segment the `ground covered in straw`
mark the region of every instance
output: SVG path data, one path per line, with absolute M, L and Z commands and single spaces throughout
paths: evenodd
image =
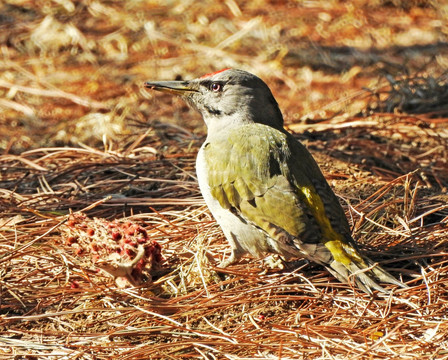
M 4 0 L 0 5 L 0 358 L 11 359 L 181 359 L 439 359 L 448 357 L 448 78 L 448 7 L 443 1 L 246 1 L 170 1 Z M 298 261 L 295 267 L 269 269 L 264 261 L 248 258 L 221 271 L 217 264 L 230 254 L 228 244 L 202 201 L 195 178 L 194 160 L 206 131 L 199 116 L 178 99 L 145 91 L 141 84 L 146 80 L 191 78 L 226 67 L 242 68 L 257 74 L 269 84 L 284 113 L 286 126 L 311 150 L 340 199 L 362 250 L 410 287 L 371 297 L 337 281 L 320 266 Z M 131 267 L 116 267 L 122 260 Z

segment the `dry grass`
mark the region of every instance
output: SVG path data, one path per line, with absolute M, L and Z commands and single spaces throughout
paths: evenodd
M 123 359 L 415 359 L 448 358 L 448 131 L 446 115 L 446 68 L 448 63 L 446 5 L 432 1 L 326 1 L 287 3 L 263 0 L 246 2 L 166 2 L 46 1 L 6 0 L 0 7 L 0 149 L 0 358 Z M 336 281 L 321 267 L 301 261 L 288 270 L 268 269 L 261 261 L 248 258 L 222 271 L 216 266 L 230 251 L 225 239 L 202 201 L 195 178 L 194 160 L 205 131 L 199 118 L 177 99 L 145 92 L 141 86 L 144 80 L 187 78 L 228 66 L 252 70 L 268 82 L 284 111 L 286 124 L 312 151 L 341 200 L 363 250 L 411 287 L 373 298 Z M 146 268 L 143 281 L 135 286 L 117 281 L 106 272 L 98 271 L 98 243 L 108 251 L 115 246 L 104 240 L 110 224 L 134 224 L 148 241 L 160 243 L 163 257 L 160 267 Z M 74 227 L 69 221 L 72 214 L 84 213 L 86 227 L 76 231 L 84 252 L 73 246 Z M 133 237 L 127 259 L 135 259 Z

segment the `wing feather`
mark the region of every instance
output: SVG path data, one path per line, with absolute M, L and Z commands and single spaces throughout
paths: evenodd
M 360 255 L 350 234 L 350 229 L 345 214 L 334 193 L 326 181 L 317 164 L 305 147 L 290 134 L 262 124 L 248 124 L 247 126 L 239 127 L 223 138 L 215 138 L 203 149 L 209 172 L 208 180 L 212 195 L 219 202 L 221 206 L 269 235 L 267 239 L 267 247 L 287 258 L 302 255 L 323 265 L 340 280 L 349 282 L 352 275 L 358 287 L 369 293 L 374 289 L 385 291 L 373 278 L 406 287 L 380 267 L 374 266 L 372 261 Z
M 252 124 L 246 128 L 239 129 L 221 141 L 214 141 L 213 145 L 207 146 L 205 154 L 207 165 L 211 170 L 208 179 L 212 194 L 226 210 L 232 208 L 242 217 L 268 233 L 272 232 L 272 227 L 286 231 L 290 235 L 297 238 L 306 236 L 308 241 L 313 242 L 319 241 L 320 237 L 319 225 L 315 220 L 300 191 L 301 185 L 306 184 L 309 188 L 313 184 L 306 174 L 294 173 L 289 170 L 288 161 L 297 154 L 292 154 L 290 141 L 297 142 L 286 133 L 261 124 Z M 316 164 L 318 175 L 322 176 Z M 310 159 L 304 159 L 305 164 Z M 302 167 L 299 162 L 298 167 Z

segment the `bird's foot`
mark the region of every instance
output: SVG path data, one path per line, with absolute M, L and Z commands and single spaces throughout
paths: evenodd
M 284 270 L 287 266 L 287 265 L 283 258 L 276 254 L 273 254 L 263 259 L 263 263 L 270 269 L 277 269 Z
M 242 254 L 235 249 L 232 249 L 232 251 L 229 257 L 221 262 L 219 265 L 219 267 L 224 268 L 235 263 L 236 262 L 242 257 Z

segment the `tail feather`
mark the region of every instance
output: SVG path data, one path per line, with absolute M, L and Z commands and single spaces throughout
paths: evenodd
M 408 286 L 399 281 L 376 263 L 359 253 L 351 239 L 329 241 L 325 243 L 320 242 L 316 243 L 306 243 L 275 226 L 271 224 L 267 227 L 270 231 L 268 239 L 274 239 L 268 244 L 278 253 L 288 259 L 292 257 L 304 257 L 310 260 L 326 267 L 330 273 L 343 283 L 353 284 L 366 293 L 371 294 L 374 290 L 384 293 L 390 292 L 376 282 L 378 281 L 393 284 L 406 289 Z
M 357 250 L 352 245 L 339 242 L 334 243 L 330 246 L 321 243 L 315 244 L 307 244 L 303 243 L 297 239 L 294 239 L 294 247 L 286 247 L 293 249 L 295 248 L 300 249 L 301 254 L 310 260 L 318 263 L 326 267 L 328 271 L 340 281 L 344 283 L 353 284 L 366 293 L 371 294 L 375 290 L 385 294 L 390 292 L 380 285 L 376 281 L 393 284 L 403 288 L 408 288 L 408 286 L 399 281 L 376 263 L 364 256 L 361 256 Z
M 348 283 L 353 283 L 363 291 L 371 295 L 374 289 L 382 293 L 389 293 L 389 291 L 382 287 L 376 280 L 396 285 L 402 288 L 408 288 L 408 286 L 398 280 L 377 264 L 367 258 L 362 258 L 366 263 L 358 263 L 353 261 L 347 266 L 335 260 L 332 261 L 327 267 L 328 271 L 340 281 Z
M 409 286 L 408 286 L 397 279 L 388 272 L 378 265 L 378 264 L 367 258 L 365 258 L 366 261 L 374 275 L 380 281 L 396 285 L 402 288 L 409 288 Z

